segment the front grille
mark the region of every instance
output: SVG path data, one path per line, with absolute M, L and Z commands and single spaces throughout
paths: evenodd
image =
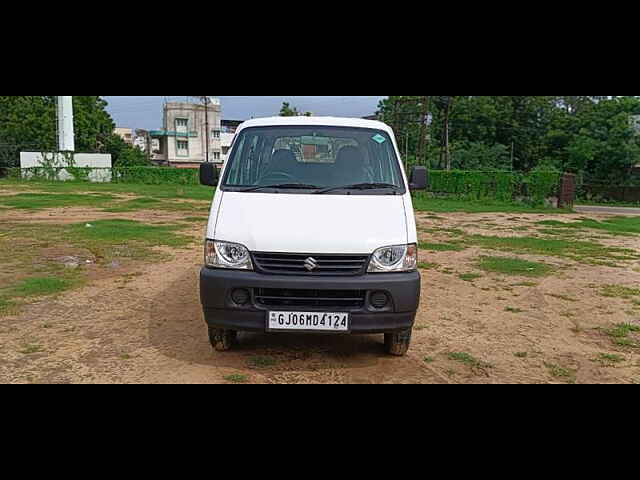
M 316 255 L 294 254 L 272 253 L 253 253 L 256 269 L 262 273 L 285 274 L 324 275 L 350 276 L 363 274 L 367 264 L 369 257 L 368 255 Z M 305 267 L 305 263 L 310 263 L 316 267 L 310 270 Z
M 366 292 L 359 290 L 318 290 L 286 289 L 258 288 L 254 290 L 255 301 L 259 306 L 272 307 L 306 307 L 329 308 L 360 308 L 364 306 Z

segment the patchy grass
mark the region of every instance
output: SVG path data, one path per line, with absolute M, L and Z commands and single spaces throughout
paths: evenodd
M 112 195 L 98 194 L 55 194 L 33 193 L 21 193 L 13 196 L 0 196 L 0 204 L 14 209 L 29 210 L 39 210 L 51 208 L 70 207 L 94 207 L 98 209 L 116 198 Z
M 476 235 L 465 236 L 463 243 L 468 246 L 474 245 L 482 248 L 516 253 L 569 258 L 583 263 L 600 264 L 604 261 L 619 260 L 633 260 L 640 257 L 635 250 L 616 247 L 608 247 L 597 243 L 586 241 L 570 241 L 566 240 L 531 237 L 503 237 Z
M 482 370 L 492 368 L 494 367 L 491 364 L 477 359 L 471 355 L 467 353 L 463 352 L 453 352 L 448 354 L 449 360 L 456 361 L 464 364 L 468 366 L 473 369 L 478 369 Z
M 423 250 L 439 252 L 448 251 L 454 251 L 458 252 L 464 250 L 465 247 L 457 243 L 420 243 L 419 248 Z
M 548 369 L 550 375 L 555 378 L 564 379 L 569 383 L 575 383 L 576 379 L 576 370 L 565 368 L 556 364 L 544 362 L 545 367 Z
M 271 367 L 277 364 L 277 360 L 275 358 L 268 356 L 251 356 L 248 361 L 250 366 L 254 368 L 266 368 Z
M 628 337 L 630 333 L 636 333 L 640 332 L 640 326 L 625 323 L 615 324 L 614 328 L 609 329 L 605 331 L 609 336 L 616 338 L 621 338 Z
M 439 265 L 441 264 L 425 262 L 422 262 L 418 264 L 418 268 L 424 270 L 431 270 L 436 269 L 441 266 Z
M 429 364 L 435 362 L 435 359 L 432 357 L 426 357 L 423 359 L 425 363 Z
M 576 222 L 564 222 L 553 220 L 542 221 L 537 223 L 538 225 L 551 226 L 557 229 L 590 229 L 604 231 L 611 234 L 624 235 L 631 235 L 640 234 L 640 217 L 628 217 L 617 216 L 601 221 L 586 218 Z
M 459 274 L 459 278 L 467 282 L 472 282 L 478 279 L 484 277 L 480 274 L 476 273 L 467 273 L 463 274 Z
M 453 212 L 476 213 L 536 213 L 561 214 L 572 213 L 572 210 L 537 207 L 532 207 L 511 203 L 485 200 L 481 201 L 469 200 L 460 200 L 431 197 L 427 194 L 414 195 L 413 202 L 415 211 L 423 211 L 437 213 L 449 213 Z
M 193 242 L 192 238 L 175 232 L 182 227 L 175 225 L 151 225 L 131 220 L 119 219 L 103 220 L 69 226 L 67 230 L 71 241 L 92 251 L 97 257 L 102 258 L 122 257 L 127 258 L 145 258 L 153 255 L 151 248 L 157 246 L 164 246 L 178 248 L 186 246 Z
M 538 283 L 532 282 L 521 282 L 510 285 L 513 287 L 537 287 L 538 285 Z
M 517 352 L 513 354 L 515 355 L 514 356 L 518 358 L 527 358 L 528 356 L 528 352 Z
M 233 375 L 228 375 L 222 378 L 226 381 L 233 383 L 245 383 L 249 380 L 247 375 L 237 374 L 231 374 Z
M 59 182 L 18 182 L 6 180 L 0 180 L 0 186 L 8 188 L 27 188 L 33 191 L 62 194 L 71 193 L 129 194 L 144 197 L 149 197 L 161 199 L 185 199 L 211 201 L 215 190 L 211 187 L 196 185 L 151 185 L 133 184 L 99 183 Z
M 149 197 L 141 197 L 138 198 L 117 203 L 113 206 L 106 208 L 102 211 L 114 213 L 125 212 L 138 210 L 151 209 L 162 209 L 163 203 L 161 200 Z
M 425 228 L 421 230 L 422 232 L 429 233 L 445 233 L 450 235 L 459 236 L 466 234 L 463 230 L 455 228 L 446 228 L 434 227 L 432 228 Z
M 623 362 L 627 359 L 624 356 L 616 354 L 612 354 L 602 353 L 598 355 L 599 356 L 591 361 L 598 362 L 604 366 L 612 366 Z
M 44 349 L 41 345 L 35 344 L 25 344 L 19 352 L 25 355 L 28 355 L 41 352 L 45 350 Z
M 637 296 L 640 296 L 640 289 L 636 288 L 632 288 L 620 285 L 607 285 L 602 288 L 601 293 L 602 296 L 612 298 L 617 298 L 630 299 Z
M 76 272 L 60 271 L 57 275 L 37 276 L 28 277 L 4 286 L 0 286 L 0 315 L 5 315 L 14 312 L 25 299 L 32 297 L 39 297 L 52 295 L 60 293 L 70 289 L 82 283 L 81 277 Z
M 8 290 L 9 295 L 16 297 L 41 296 L 50 295 L 62 292 L 72 287 L 74 282 L 67 278 L 51 277 L 33 277 L 25 279 L 11 287 Z
M 533 262 L 517 258 L 483 256 L 478 263 L 478 268 L 488 272 L 499 273 L 507 275 L 534 277 L 540 277 L 545 276 L 552 272 L 553 268 L 543 263 Z
M 579 300 L 572 297 L 562 294 L 547 294 L 548 296 L 559 299 L 564 301 L 571 302 L 578 302 Z
M 0 316 L 8 314 L 12 311 L 15 306 L 15 304 L 7 299 L 5 298 L 0 297 Z
M 110 213 L 119 213 L 143 210 L 189 212 L 208 211 L 209 207 L 208 203 L 181 202 L 171 201 L 162 201 L 154 198 L 146 197 L 139 198 L 117 203 L 102 210 Z
M 505 309 L 506 312 L 518 314 L 519 313 L 523 313 L 526 311 L 519 308 L 507 306 Z
M 151 258 L 162 259 L 168 254 L 154 250 L 158 246 L 180 248 L 193 242 L 193 238 L 176 232 L 185 225 L 150 225 L 128 220 L 102 220 L 87 224 L 63 225 L 32 223 L 0 223 L 0 270 L 4 274 L 0 280 L 0 315 L 6 315 L 15 311 L 30 298 L 57 294 L 82 285 L 86 277 L 85 258 L 98 265 L 114 259 L 142 260 Z M 68 256 L 76 256 L 80 259 L 75 268 L 65 268 L 63 259 Z
M 613 343 L 618 346 L 625 347 L 640 348 L 640 343 L 630 334 L 635 334 L 640 332 L 640 326 L 624 323 L 620 323 L 609 329 L 605 330 L 605 334 L 611 337 Z

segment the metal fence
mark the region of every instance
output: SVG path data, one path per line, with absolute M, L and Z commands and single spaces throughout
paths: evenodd
M 583 184 L 580 188 L 580 197 L 585 200 L 618 202 L 635 203 L 640 203 L 640 186 L 617 186 L 597 184 Z

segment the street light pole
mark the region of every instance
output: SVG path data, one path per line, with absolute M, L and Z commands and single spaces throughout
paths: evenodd
M 205 95 L 204 99 L 205 109 L 205 120 L 206 136 L 205 134 L 206 140 L 206 163 L 209 163 L 209 132 L 208 111 L 208 105 L 209 97 Z

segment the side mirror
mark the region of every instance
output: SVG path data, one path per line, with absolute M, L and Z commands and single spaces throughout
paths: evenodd
M 411 191 L 422 190 L 426 190 L 428 186 L 428 172 L 426 167 L 422 166 L 417 166 L 412 169 L 410 178 L 409 185 Z
M 203 185 L 215 187 L 217 186 L 219 178 L 217 166 L 211 163 L 204 163 L 200 165 L 200 183 Z

